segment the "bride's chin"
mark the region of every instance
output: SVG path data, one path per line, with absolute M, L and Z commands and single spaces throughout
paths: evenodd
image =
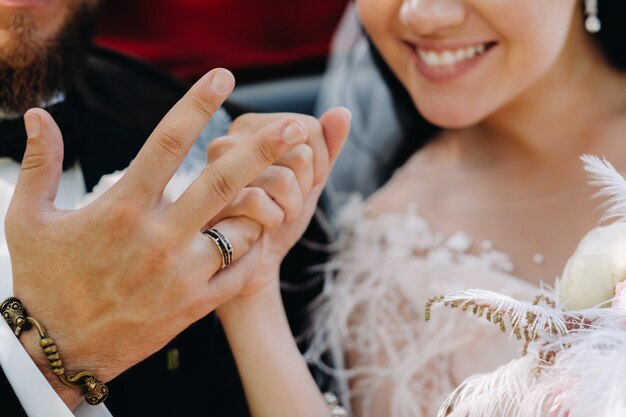
M 453 106 L 434 109 L 419 109 L 420 114 L 430 123 L 444 129 L 461 129 L 471 127 L 481 122 L 486 116 L 482 114 L 478 114 L 470 109 L 464 108 L 457 108 Z

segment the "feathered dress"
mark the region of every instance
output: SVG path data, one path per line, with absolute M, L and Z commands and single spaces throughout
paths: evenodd
M 489 323 L 455 314 L 435 314 L 428 323 L 424 318 L 426 304 L 430 298 L 469 288 L 483 288 L 507 294 L 521 300 L 532 300 L 540 290 L 512 275 L 513 266 L 508 256 L 494 249 L 489 241 L 476 242 L 460 231 L 448 237 L 432 231 L 413 205 L 404 213 L 388 213 L 372 217 L 368 215 L 363 201 L 355 196 L 342 210 L 339 219 L 341 235 L 334 261 L 326 267 L 332 278 L 327 281 L 326 291 L 314 309 L 312 332 L 314 338 L 306 357 L 339 379 L 346 404 L 353 404 L 356 417 L 379 417 L 381 412 L 393 417 L 434 417 L 447 395 L 467 377 L 478 372 L 489 372 L 521 355 L 522 344 Z M 323 352 L 332 351 L 332 367 L 324 362 Z
M 513 267 L 508 257 L 494 249 L 489 242 L 476 242 L 461 232 L 446 236 L 433 232 L 412 206 L 405 212 L 368 216 L 363 202 L 354 198 L 344 209 L 339 219 L 342 235 L 334 262 L 328 266 L 329 277 L 326 291 L 314 307 L 313 341 L 306 358 L 336 377 L 340 383 L 345 404 L 352 405 L 354 417 L 626 417 L 626 293 L 610 307 L 568 311 L 559 301 L 559 286 L 546 290 L 535 287 L 512 275 Z M 587 156 L 584 161 L 592 183 L 602 187 L 600 194 L 608 198 L 609 215 L 626 219 L 626 182 L 608 162 Z M 444 310 L 443 305 L 461 310 L 466 314 Z M 332 365 L 328 364 L 323 352 L 331 352 Z

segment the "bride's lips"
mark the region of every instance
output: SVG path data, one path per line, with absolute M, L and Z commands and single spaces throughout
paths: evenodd
M 0 7 L 4 7 L 8 8 L 25 10 L 28 9 L 32 9 L 39 8 L 45 6 L 54 0 L 0 0 Z
M 488 56 L 494 49 L 498 45 L 497 42 L 491 41 L 457 44 L 415 43 L 408 41 L 403 41 L 417 70 L 423 77 L 432 82 L 441 83 L 453 81 L 460 78 L 474 68 Z

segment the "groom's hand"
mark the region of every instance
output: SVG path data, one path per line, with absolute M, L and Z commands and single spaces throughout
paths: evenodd
M 211 279 L 221 267 L 222 257 L 214 242 L 199 232 L 240 191 L 276 160 L 308 139 L 308 127 L 293 117 L 282 117 L 253 132 L 249 139 L 214 161 L 176 202 L 170 203 L 161 198 L 163 191 L 204 126 L 230 93 L 234 85 L 233 75 L 224 70 L 213 70 L 198 81 L 161 121 L 121 180 L 90 205 L 75 211 L 58 210 L 54 204 L 60 178 L 63 147 L 60 131 L 48 113 L 37 108 L 26 113 L 25 121 L 29 137 L 19 179 L 5 222 L 6 235 L 11 257 L 15 295 L 22 300 L 30 315 L 39 319 L 57 343 L 64 365 L 68 372 L 90 370 L 102 381 L 107 381 L 161 348 L 178 333 L 234 295 L 239 289 L 218 275 Z M 262 229 L 258 223 L 242 217 L 229 220 L 223 232 L 231 242 L 236 257 L 241 256 L 260 236 Z M 61 386 L 50 370 L 33 331 L 21 336 L 26 349 L 70 407 L 75 406 L 81 397 Z

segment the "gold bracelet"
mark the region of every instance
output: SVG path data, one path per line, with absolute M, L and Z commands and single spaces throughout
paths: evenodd
M 47 333 L 42 324 L 37 320 L 28 316 L 20 300 L 14 297 L 10 297 L 3 302 L 0 306 L 0 311 L 18 339 L 21 334 L 22 330 L 28 330 L 34 326 L 38 333 L 40 338 L 39 343 L 48 360 L 53 372 L 63 384 L 69 387 L 81 390 L 85 397 L 87 403 L 94 406 L 102 403 L 107 397 L 109 392 L 108 387 L 97 379 L 93 373 L 86 371 L 82 371 L 71 377 L 66 375 L 58 350 L 54 341 Z

